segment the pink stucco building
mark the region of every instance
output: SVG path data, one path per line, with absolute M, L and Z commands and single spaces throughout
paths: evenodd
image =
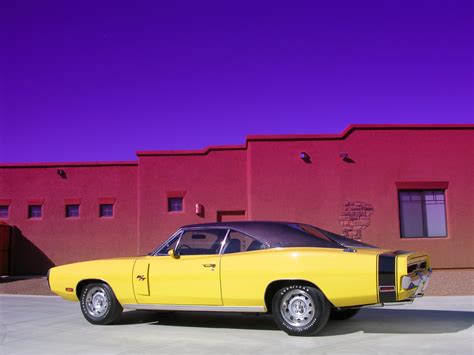
M 206 148 L 198 151 L 138 151 L 136 161 L 120 162 L 96 162 L 8 164 L 0 165 L 0 224 L 0 243 L 3 273 L 18 274 L 43 273 L 50 265 L 97 258 L 142 254 L 149 252 L 181 225 L 220 220 L 284 220 L 308 223 L 379 246 L 394 249 L 424 250 L 430 253 L 434 268 L 472 268 L 474 264 L 474 125 L 352 125 L 339 135 L 316 135 L 248 136 L 244 145 Z

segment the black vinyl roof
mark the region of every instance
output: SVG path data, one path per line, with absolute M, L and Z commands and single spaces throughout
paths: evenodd
M 229 228 L 246 234 L 266 243 L 271 247 L 315 247 L 338 248 L 345 247 L 326 235 L 319 228 L 295 222 L 254 221 L 238 221 L 234 222 L 223 222 L 209 223 L 186 225 L 181 228 L 190 228 L 194 229 L 205 228 Z M 311 227 L 316 230 L 311 233 L 302 228 Z

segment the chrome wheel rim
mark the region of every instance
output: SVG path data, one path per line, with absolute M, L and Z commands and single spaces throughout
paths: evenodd
M 314 303 L 312 298 L 306 291 L 297 289 L 296 290 L 292 290 L 285 294 L 282 299 L 280 310 L 282 316 L 286 322 L 295 327 L 303 327 L 309 324 L 315 317 Z
M 105 290 L 101 287 L 96 287 L 91 288 L 88 292 L 87 291 L 85 304 L 88 314 L 93 317 L 98 318 L 102 317 L 107 311 L 109 307 L 109 302 Z

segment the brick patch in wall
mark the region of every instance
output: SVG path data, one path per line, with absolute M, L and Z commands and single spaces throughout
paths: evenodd
M 344 209 L 340 216 L 339 220 L 342 227 L 342 232 L 344 236 L 354 239 L 360 240 L 362 237 L 362 231 L 367 228 L 370 224 L 370 217 L 374 210 L 373 206 L 369 203 L 360 201 L 349 201 L 345 203 Z

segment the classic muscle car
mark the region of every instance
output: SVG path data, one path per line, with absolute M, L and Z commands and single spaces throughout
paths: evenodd
M 312 335 L 322 329 L 330 317 L 334 319 L 346 319 L 355 315 L 362 306 L 411 301 L 422 296 L 431 272 L 428 254 L 415 252 L 384 250 L 306 224 L 279 222 L 230 222 L 189 225 L 182 227 L 158 248 L 146 256 L 100 260 L 76 263 L 51 268 L 48 273 L 48 280 L 51 290 L 67 300 L 79 301 L 84 317 L 92 324 L 111 324 L 119 319 L 123 309 L 147 310 L 204 311 L 271 313 L 277 325 L 290 335 Z

